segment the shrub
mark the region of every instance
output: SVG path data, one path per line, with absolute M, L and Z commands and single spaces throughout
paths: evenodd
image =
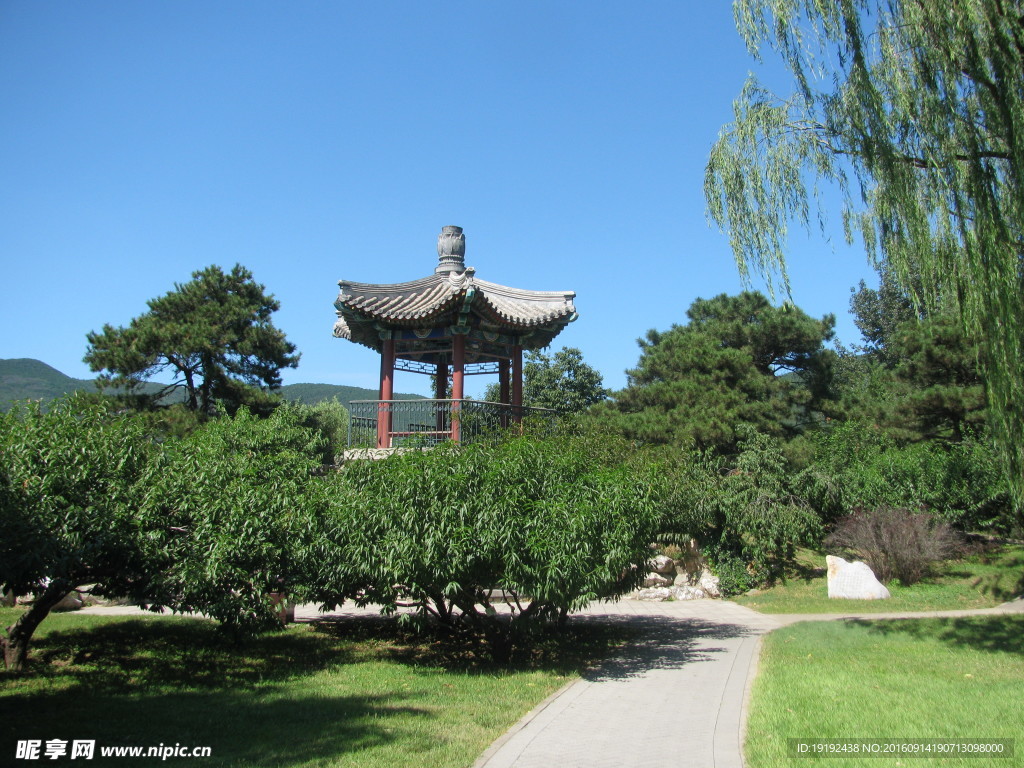
M 963 530 L 993 529 L 1002 530 L 1013 522 L 1006 485 L 991 445 L 983 439 L 973 437 L 953 446 L 930 443 L 900 444 L 871 425 L 858 422 L 849 422 L 823 430 L 815 436 L 814 461 L 793 481 L 796 492 L 810 502 L 826 522 L 837 520 L 855 508 L 887 506 L 913 508 L 924 506 L 947 522 Z
M 567 436 L 544 439 L 513 437 L 488 445 L 446 446 L 397 454 L 379 462 L 351 461 L 332 479 L 333 551 L 324 553 L 334 576 L 324 580 L 318 598 L 330 605 L 357 594 L 359 602 L 380 604 L 388 611 L 407 604 L 444 627 L 485 637 L 496 656 L 503 656 L 534 626 L 558 620 L 593 599 L 612 598 L 639 585 L 657 530 L 659 489 L 652 472 L 632 450 L 632 459 L 609 462 L 608 457 L 624 455 L 580 438 Z M 500 616 L 491 590 L 504 590 L 515 607 L 512 616 Z
M 779 440 L 741 426 L 738 430 L 742 436 L 739 455 L 730 465 L 708 454 L 695 453 L 680 455 L 666 479 L 671 488 L 670 501 L 665 517 L 666 538 L 695 539 L 721 582 L 725 594 L 737 594 L 779 577 L 799 546 L 816 542 L 822 533 L 819 517 L 807 502 L 792 490 L 790 471 Z
M 142 481 L 146 491 L 139 512 L 147 527 L 148 560 L 154 570 L 149 597 L 152 603 L 184 612 L 204 612 L 237 636 L 276 626 L 278 618 L 268 594 L 284 590 L 301 593 L 301 586 L 308 578 L 307 558 L 315 551 L 326 504 L 323 479 L 315 477 L 324 443 L 316 431 L 303 425 L 304 409 L 282 404 L 269 418 L 259 419 L 242 406 L 235 415 L 213 419 L 184 439 L 169 441 Z
M 16 595 L 33 594 L 31 609 L 23 612 L 0 641 L 7 666 L 14 671 L 24 668 L 31 636 L 53 607 L 77 586 L 92 585 L 93 594 L 129 594 L 146 581 L 152 565 L 143 553 L 146 533 L 136 512 L 139 494 L 136 480 L 144 473 L 154 448 L 139 419 L 111 412 L 110 403 L 74 396 L 58 400 L 45 413 L 38 402 L 19 405 L 0 417 L 0 593 L 10 590 Z
M 937 563 L 952 556 L 957 549 L 957 541 L 949 526 L 926 512 L 916 512 L 903 508 L 882 506 L 868 510 L 861 509 L 840 521 L 833 533 L 827 538 L 827 543 L 847 548 L 863 559 L 872 569 L 880 581 L 886 582 L 895 578 L 905 585 L 916 583 L 929 574 Z

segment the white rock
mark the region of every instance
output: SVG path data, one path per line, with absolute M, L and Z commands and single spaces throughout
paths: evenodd
M 701 574 L 697 584 L 709 597 L 720 597 L 721 595 L 719 584 L 719 578 L 713 574 L 708 569 L 704 569 Z
M 646 577 L 643 583 L 643 587 L 666 587 L 672 585 L 672 579 L 655 572 L 651 572 Z
M 826 556 L 827 572 L 828 597 L 843 599 L 886 599 L 892 596 L 886 587 L 879 582 L 870 568 L 866 563 L 860 561 L 848 562 L 838 556 Z
M 51 610 L 58 611 L 77 610 L 83 607 L 84 601 L 77 591 L 72 591 L 54 606 Z
M 660 574 L 672 574 L 675 570 L 675 563 L 671 558 L 665 555 L 658 555 L 648 562 L 648 566 L 649 570 Z
M 684 572 L 676 573 L 673 583 L 674 586 L 690 586 L 690 578 L 688 574 Z
M 686 600 L 703 599 L 708 596 L 701 587 L 687 586 L 678 586 L 671 589 L 672 596 L 677 600 Z
M 632 599 L 648 601 L 664 601 L 669 600 L 672 596 L 672 590 L 665 587 L 659 587 L 657 588 L 649 588 L 639 590 L 632 595 Z

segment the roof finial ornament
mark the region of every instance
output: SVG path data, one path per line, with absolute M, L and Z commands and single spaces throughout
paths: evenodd
M 438 265 L 435 269 L 435 273 L 449 273 L 454 272 L 461 273 L 466 271 L 464 258 L 465 254 L 465 238 L 462 228 L 457 226 L 443 226 L 439 236 L 437 248 L 439 260 Z

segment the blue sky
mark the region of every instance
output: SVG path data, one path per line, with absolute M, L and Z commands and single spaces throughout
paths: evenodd
M 638 355 L 635 338 L 682 321 L 692 300 L 743 288 L 724 234 L 708 224 L 702 185 L 706 157 L 749 71 L 779 83 L 779 71 L 751 60 L 734 29 L 729 2 L 325 2 L 177 0 L 173 2 L 0 0 L 0 319 L 4 328 L 0 358 L 36 357 L 72 376 L 86 378 L 85 334 L 106 324 L 123 325 L 146 310 L 145 303 L 209 264 L 245 264 L 283 305 L 275 320 L 303 355 L 298 369 L 284 372 L 285 383 L 316 382 L 376 386 L 379 360 L 370 351 L 331 336 L 338 279 L 395 283 L 426 276 L 436 264 L 436 236 L 444 224 L 465 228 L 468 262 L 482 279 L 537 290 L 576 290 L 579 318 L 554 344 L 579 347 L 611 388 L 621 388 Z M 847 248 L 838 233 L 830 241 L 796 232 L 789 255 L 795 303 L 813 316 L 836 313 L 838 335 L 846 344 L 859 339 L 848 313 L 849 288 L 862 278 L 876 282 L 860 247 Z M 399 373 L 398 391 L 427 393 L 429 378 Z

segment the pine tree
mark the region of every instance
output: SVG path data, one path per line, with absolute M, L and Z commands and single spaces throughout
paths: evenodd
M 243 403 L 256 411 L 272 408 L 277 402 L 271 391 L 281 386 L 280 370 L 284 367 L 297 367 L 299 356 L 280 330 L 273 325 L 271 315 L 281 306 L 245 268 L 237 264 L 228 274 L 216 265 L 193 273 L 191 282 L 175 285 L 175 290 L 148 302 L 149 312 L 133 319 L 127 328 L 105 325 L 101 331 L 87 334 L 89 347 L 84 359 L 93 371 L 104 371 L 99 378 L 100 385 L 139 394 L 146 379 L 167 371 L 175 378 L 154 396 L 138 396 L 156 403 L 177 390 L 183 390 L 186 407 L 200 413 L 211 413 L 219 402 L 232 412 Z

